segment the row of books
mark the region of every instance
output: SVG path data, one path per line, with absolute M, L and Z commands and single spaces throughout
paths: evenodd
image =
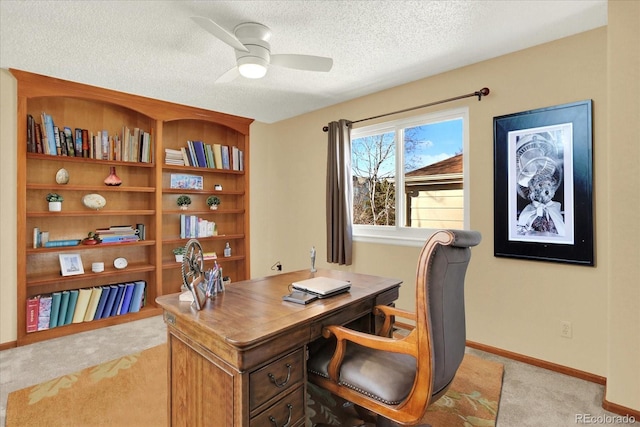
M 192 238 L 209 237 L 217 235 L 217 230 L 216 223 L 196 216 L 197 215 L 190 215 L 180 214 L 180 238 L 184 239 L 187 238 Z
M 244 171 L 244 160 L 243 151 L 237 147 L 218 144 L 206 144 L 202 141 L 187 141 L 187 146 L 179 149 L 165 148 L 165 163 L 171 165 L 199 167 L 202 168 L 223 169 L 240 171 Z
M 37 296 L 27 299 L 26 321 L 28 333 L 38 331 L 45 330 L 70 324 L 86 322 L 139 311 L 146 304 L 146 281 L 139 281 L 57 292 Z
M 91 132 L 86 129 L 55 126 L 52 116 L 44 112 L 41 115 L 41 123 L 37 122 L 31 114 L 27 116 L 27 152 L 73 157 L 80 157 L 106 160 L 151 163 L 153 159 L 153 139 L 150 133 L 138 128 L 130 129 L 124 125 L 120 134 L 116 133 L 111 135 L 105 130 Z

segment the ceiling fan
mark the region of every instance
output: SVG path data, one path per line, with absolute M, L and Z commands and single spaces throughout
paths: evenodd
M 234 48 L 236 56 L 237 66 L 226 72 L 216 80 L 216 83 L 231 81 L 239 75 L 248 78 L 256 79 L 264 77 L 270 64 L 271 65 L 301 70 L 324 72 L 329 72 L 334 62 L 331 58 L 309 55 L 291 54 L 271 54 L 269 41 L 271 37 L 271 30 L 262 24 L 249 22 L 240 24 L 235 27 L 233 34 L 228 31 L 210 19 L 203 17 L 192 17 L 192 19 L 204 29 L 222 41 Z

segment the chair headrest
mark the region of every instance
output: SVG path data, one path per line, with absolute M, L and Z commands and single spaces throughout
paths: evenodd
M 477 231 L 467 230 L 445 230 L 453 234 L 454 240 L 451 246 L 458 247 L 470 247 L 478 245 L 482 239 L 481 233 Z

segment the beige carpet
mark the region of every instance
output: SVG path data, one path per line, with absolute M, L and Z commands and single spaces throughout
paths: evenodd
M 108 362 L 31 387 L 13 392 L 8 396 L 6 419 L 6 427 L 31 426 L 167 426 L 166 391 L 166 345 L 161 345 L 147 350 Z M 431 407 L 425 421 L 436 427 L 472 427 L 494 426 L 501 392 L 503 365 L 467 354 L 448 393 Z M 360 425 L 352 408 L 320 389 L 310 385 L 308 389 L 308 427 L 318 423 L 347 426 Z

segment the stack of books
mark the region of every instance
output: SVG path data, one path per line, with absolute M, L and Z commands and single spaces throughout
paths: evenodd
M 184 166 L 185 164 L 183 154 L 181 150 L 178 150 L 167 148 L 165 150 L 165 163 L 169 165 L 173 165 Z
M 105 229 L 96 229 L 95 232 L 96 236 L 100 239 L 102 244 L 125 243 L 137 242 L 140 238 L 139 234 L 139 230 L 130 225 L 121 225 L 117 226 L 111 226 Z

